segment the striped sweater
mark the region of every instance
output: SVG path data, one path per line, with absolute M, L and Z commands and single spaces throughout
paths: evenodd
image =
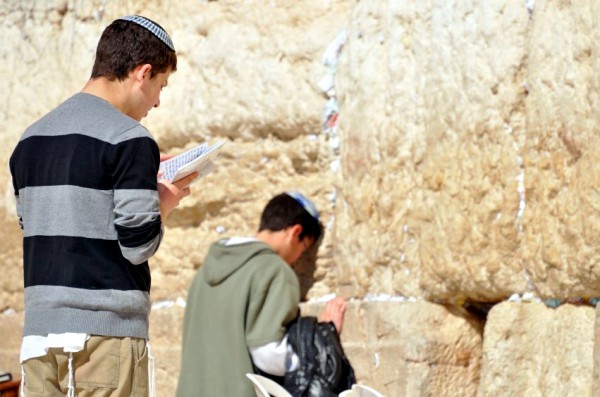
M 70 332 L 119 337 L 123 336 L 147 338 L 151 279 L 147 259 L 154 254 L 163 238 L 156 178 L 159 162 L 158 146 L 147 130 L 138 122 L 119 111 L 102 98 L 79 92 L 29 127 L 22 136 L 9 161 L 20 224 L 23 231 L 25 306 L 24 336 Z

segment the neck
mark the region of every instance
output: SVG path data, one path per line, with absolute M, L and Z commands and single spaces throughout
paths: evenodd
M 80 92 L 93 95 L 103 99 L 110 103 L 110 104 L 123 113 L 127 114 L 127 109 L 125 105 L 126 101 L 125 101 L 127 89 L 125 82 L 121 82 L 117 80 L 111 81 L 102 77 L 90 79 Z
M 281 231 L 277 232 L 272 231 L 268 230 L 263 230 L 256 233 L 256 238 L 260 241 L 268 245 L 277 253 L 279 248 L 281 239 Z

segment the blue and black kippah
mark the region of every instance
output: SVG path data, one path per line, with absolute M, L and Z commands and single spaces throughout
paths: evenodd
M 164 29 L 157 24 L 150 20 L 144 17 L 136 15 L 129 15 L 118 19 L 133 22 L 143 27 L 152 33 L 158 38 L 173 51 L 175 51 L 175 48 L 171 39 Z
M 286 194 L 294 199 L 317 221 L 319 221 L 319 216 L 318 211 L 315 205 L 307 198 L 301 193 L 296 191 L 287 191 Z

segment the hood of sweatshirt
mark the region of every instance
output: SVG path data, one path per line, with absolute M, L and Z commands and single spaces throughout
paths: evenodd
M 251 259 L 258 255 L 277 255 L 270 246 L 262 242 L 255 240 L 251 240 L 237 244 L 226 245 L 228 240 L 226 239 L 214 243 L 210 246 L 209 253 L 201 267 L 201 270 L 207 283 L 212 286 L 217 285 L 221 283 Z

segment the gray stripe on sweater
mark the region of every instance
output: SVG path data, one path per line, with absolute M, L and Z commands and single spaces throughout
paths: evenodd
M 39 235 L 50 236 L 64 236 L 83 237 L 110 240 L 116 240 L 117 236 L 113 226 L 114 217 L 112 197 L 112 192 L 67 185 L 61 186 L 43 186 L 22 188 L 19 192 L 24 223 L 24 233 L 26 237 Z
M 24 335 L 45 335 L 49 333 L 76 332 L 89 333 L 97 335 L 126 336 L 148 338 L 148 317 L 151 306 L 149 294 L 143 291 L 89 290 L 58 286 L 47 286 L 43 285 L 25 288 L 25 304 L 27 308 L 25 315 Z
M 159 200 L 158 191 L 152 191 L 120 189 L 115 192 L 114 197 L 116 208 L 117 217 L 115 223 L 124 227 L 135 227 L 156 220 L 160 215 Z M 135 247 L 125 247 L 120 245 L 122 254 L 133 264 L 138 264 L 143 263 L 151 257 L 157 250 L 162 240 L 163 230 L 161 225 L 160 233 L 152 240 L 143 245 Z M 146 212 L 140 212 L 140 208 L 146 208 Z M 136 210 L 139 212 L 131 212 Z
M 160 215 L 159 198 L 157 191 L 136 189 L 120 189 L 114 191 L 114 198 L 116 218 L 115 223 L 124 227 L 135 227 L 154 220 Z
M 61 186 L 51 186 L 29 187 L 19 190 L 21 210 L 25 224 L 24 233 L 26 237 L 39 235 L 52 236 L 65 236 L 82 237 L 109 240 L 117 240 L 117 234 L 113 224 L 115 222 L 127 227 L 134 227 L 153 220 L 160 216 L 158 192 L 150 190 L 117 190 L 114 195 L 115 202 L 111 190 L 98 190 L 67 185 Z M 143 211 L 136 214 L 132 212 L 134 209 Z
M 105 100 L 87 93 L 78 93 L 65 101 L 62 105 L 43 117 L 26 130 L 20 140 L 23 140 L 31 136 L 58 136 L 74 134 L 79 134 L 91 137 L 111 144 L 115 144 L 135 138 L 146 137 L 153 139 L 151 135 L 145 127 L 137 121 L 118 110 Z M 111 130 L 106 130 L 106 124 L 98 120 L 111 120 Z M 82 113 L 81 108 L 87 110 Z

